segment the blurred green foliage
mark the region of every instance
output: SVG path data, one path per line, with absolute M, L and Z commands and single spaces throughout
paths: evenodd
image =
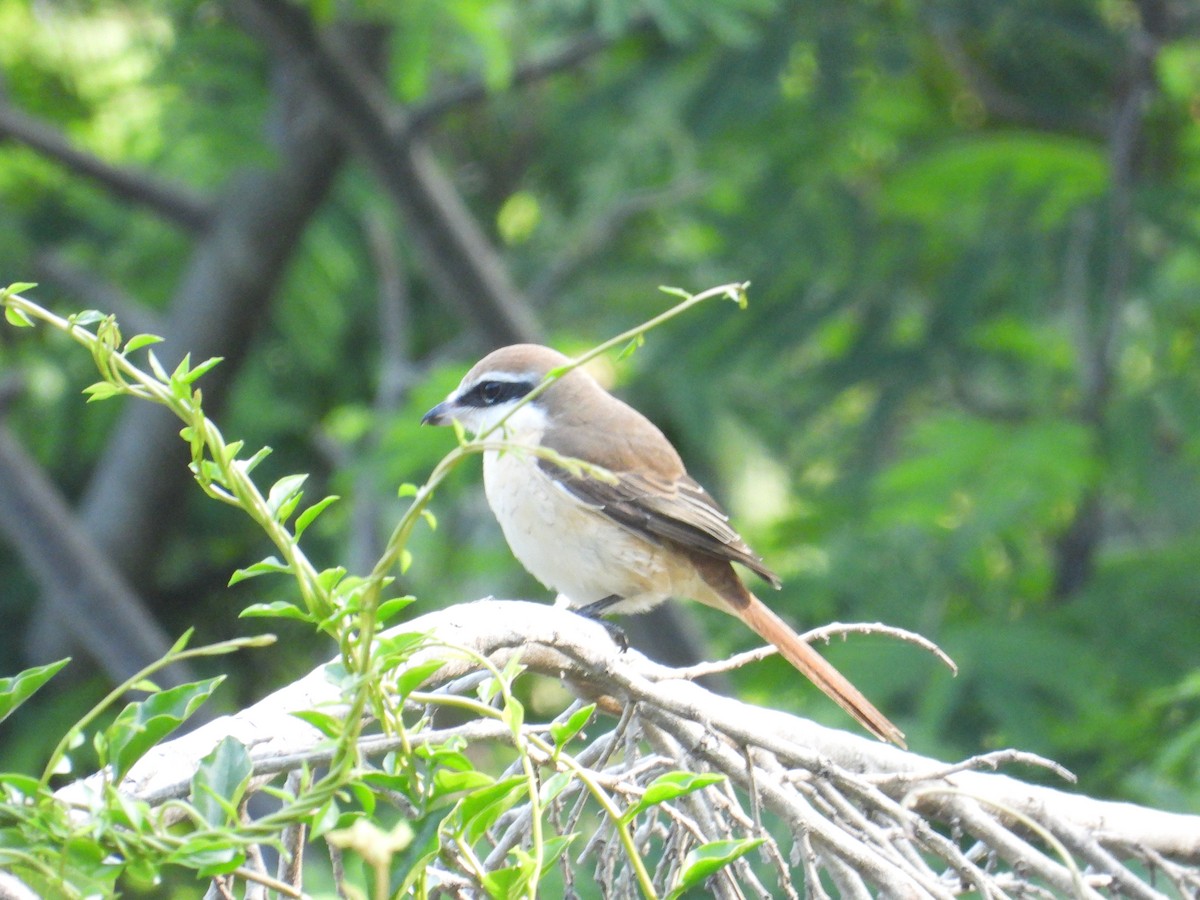
M 876 619 L 922 631 L 959 661 L 955 680 L 917 650 L 872 637 L 828 652 L 931 755 L 953 757 L 1007 744 L 1043 753 L 1078 771 L 1083 789 L 1179 809 L 1199 809 L 1200 585 L 1200 23 L 1182 4 L 1164 4 L 1165 25 L 1131 1 L 657 2 L 466 0 L 401 4 L 312 2 L 321 22 L 367 17 L 389 26 L 387 91 L 415 111 L 465 81 L 484 85 L 483 100 L 450 105 L 427 133 L 435 151 L 561 350 L 579 350 L 666 307 L 659 283 L 698 289 L 737 278 L 752 281 L 748 311 L 715 304 L 674 323 L 610 372 L 619 391 L 660 424 L 786 584 L 771 602 L 798 625 Z M 345 559 L 363 497 L 374 498 L 373 526 L 386 532 L 402 508 L 394 487 L 424 477 L 448 445 L 446 435 L 418 431 L 419 415 L 446 393 L 486 342 L 442 302 L 368 169 L 352 163 L 313 224 L 220 419 L 226 434 L 275 448 L 272 472 L 313 471 L 317 489 L 344 495 L 308 536 L 321 566 Z M 210 0 L 41 4 L 0 0 L 0 71 L 5 101 L 59 130 L 83 151 L 210 195 L 243 168 L 272 166 L 270 53 Z M 0 145 L 0 282 L 37 279 L 35 257 L 50 251 L 153 312 L 165 311 L 190 252 L 191 237 L 13 140 Z M 265 582 L 224 589 L 231 571 L 264 555 L 261 536 L 196 491 L 161 527 L 171 536 L 141 584 L 171 632 L 196 623 L 205 641 L 238 633 L 240 607 L 273 599 Z M 79 496 L 119 409 L 81 404 L 91 361 L 41 334 L 0 339 L 0 364 L 25 382 L 7 421 L 70 498 Z M 493 594 L 543 596 L 506 552 L 473 476 L 454 477 L 438 499 L 439 532 L 419 535 L 403 586 L 428 606 Z M 388 227 L 410 286 L 410 361 L 423 375 L 385 415 L 374 406 L 380 363 L 376 269 L 366 232 L 373 215 Z M 3 673 L 21 669 L 36 592 L 14 552 L 0 546 Z M 783 664 L 773 659 L 737 676 L 744 696 L 846 724 L 804 685 L 779 692 Z M 222 695 L 232 705 L 305 670 L 331 649 L 280 625 L 289 652 Z M 522 66 L 593 30 L 613 43 L 563 72 L 508 88 Z M 753 637 L 698 609 L 717 653 L 748 645 Z M 41 725 L 23 709 L 4 748 L 26 759 Z M 66 312 L 90 303 L 47 278 L 36 298 Z M 1082 550 L 1073 539 L 1090 523 L 1096 538 Z M 1132 83 L 1145 95 L 1123 119 Z M 1082 575 L 1063 590 L 1062 571 L 1074 565 Z

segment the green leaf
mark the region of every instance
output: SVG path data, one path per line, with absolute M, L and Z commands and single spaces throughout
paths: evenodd
M 387 660 L 389 665 L 399 665 L 405 660 L 417 649 L 424 644 L 428 636 L 426 632 L 402 632 L 398 633 L 388 633 L 377 637 L 377 651 L 381 658 Z M 388 658 L 394 658 L 394 662 Z
M 308 478 L 307 474 L 293 474 L 281 478 L 274 483 L 270 489 L 267 499 L 267 505 L 273 518 L 281 523 L 285 522 L 302 495 L 301 487 Z
M 414 496 L 420 491 L 416 484 L 405 482 L 400 485 L 397 492 L 397 496 L 400 498 L 404 498 Z
M 310 818 L 311 838 L 315 840 L 338 826 L 341 815 L 341 811 L 335 799 L 331 800 L 315 812 Z
M 104 313 L 93 309 L 86 309 L 67 317 L 71 324 L 82 327 L 103 322 L 107 317 Z
M 44 792 L 49 793 L 37 778 L 19 773 L 8 772 L 0 774 L 0 784 L 10 799 L 21 800 L 25 798 L 36 798 Z M 0 846 L 4 841 L 0 839 Z M 0 829 L 1 835 L 4 829 Z
M 376 614 L 378 622 L 382 624 L 386 622 L 415 601 L 415 597 L 410 596 L 391 598 L 381 603 L 378 608 Z
M 543 805 L 553 802 L 572 782 L 574 777 L 572 773 L 567 771 L 559 771 L 542 781 L 539 796 Z
M 0 291 L 0 300 L 7 299 L 10 295 L 23 293 L 37 287 L 37 283 L 15 282 Z
M 95 402 L 110 398 L 119 395 L 124 391 L 118 386 L 107 381 L 102 381 L 91 384 L 83 389 L 82 393 L 88 395 L 88 402 Z
M 170 377 L 152 349 L 148 350 L 147 360 L 153 374 L 162 383 L 169 383 Z
M 238 806 L 249 784 L 253 769 L 248 751 L 241 742 L 231 737 L 225 737 L 201 762 L 191 781 L 190 802 L 209 825 L 219 828 L 236 821 Z
M 269 573 L 279 573 L 286 574 L 291 572 L 290 566 L 280 561 L 275 556 L 270 556 L 261 561 L 243 569 L 236 570 L 231 577 L 228 584 L 231 586 L 250 578 Z
M 248 606 L 239 613 L 239 618 L 262 617 L 275 617 L 308 622 L 312 622 L 313 618 L 309 613 L 292 603 L 285 601 L 273 601 L 266 603 L 258 603 Z
M 679 881 L 675 887 L 667 896 L 667 900 L 674 900 L 691 888 L 699 886 L 722 868 L 764 843 L 764 838 L 747 838 L 736 840 L 720 840 L 707 843 L 695 848 L 685 856 Z
M 178 637 L 168 652 L 171 655 L 177 654 L 187 647 L 195 631 L 194 627 L 189 627 Z
M 463 824 L 463 835 L 473 844 L 502 816 L 526 795 L 526 780 L 520 775 L 515 775 L 486 787 L 482 787 L 458 801 L 458 815 Z
M 310 524 L 328 507 L 341 498 L 336 495 L 331 495 L 326 497 L 309 507 L 298 516 L 294 528 L 294 535 L 298 540 Z
M 523 704 L 514 696 L 510 696 L 501 711 L 501 720 L 507 724 L 511 732 L 516 736 L 525 722 L 525 709 Z
M 182 383 L 189 385 L 223 361 L 223 357 L 212 357 L 200 363 L 196 366 L 188 370 L 178 377 Z
M 304 711 L 294 711 L 291 715 L 311 725 L 327 737 L 336 738 L 340 736 L 346 728 L 343 720 L 329 714 L 315 710 L 306 710 Z
M 52 663 L 27 669 L 12 677 L 0 678 L 0 723 L 5 719 L 69 662 L 70 656 Z
M 559 835 L 546 839 L 543 844 L 543 860 L 542 875 L 546 874 L 557 862 L 575 839 L 577 835 L 574 833 L 565 835 Z
M 648 787 L 636 805 L 622 815 L 621 821 L 626 824 L 633 820 L 638 814 L 652 806 L 674 799 L 724 780 L 725 776 L 717 773 L 694 773 L 678 771 L 664 774 L 655 779 Z
M 466 790 L 471 790 L 493 784 L 494 780 L 491 776 L 478 770 L 454 771 L 444 768 L 440 768 L 435 771 L 433 779 L 435 789 L 438 793 L 445 794 Z
M 167 856 L 167 861 L 196 871 L 198 875 L 206 878 L 230 872 L 242 865 L 245 861 L 245 853 L 233 838 L 208 832 L 190 838 Z
M 247 474 L 251 473 L 255 468 L 273 452 L 271 448 L 264 446 L 249 458 L 241 463 L 242 470 Z
M 593 715 L 597 705 L 593 703 L 585 706 L 576 711 L 564 722 L 552 722 L 550 728 L 551 736 L 557 748 L 560 748 L 574 738 L 583 728 Z
M 153 334 L 144 333 L 135 335 L 128 340 L 123 350 L 126 355 L 137 350 L 150 345 L 161 342 L 165 339 Z
M 405 668 L 396 675 L 395 682 L 395 693 L 401 698 L 407 697 L 411 693 L 418 688 L 436 672 L 443 667 L 444 663 L 440 660 L 429 660 Z
M 139 758 L 193 714 L 196 709 L 207 700 L 223 680 L 224 675 L 186 684 L 157 693 L 143 701 L 127 705 L 104 732 L 108 747 L 108 761 L 114 768 L 114 780 L 120 781 Z
M 33 327 L 34 323 L 24 311 L 16 307 L 9 305 L 5 305 L 4 310 L 6 320 L 12 325 L 19 327 Z
M 624 346 L 618 355 L 618 360 L 622 360 L 632 355 L 638 349 L 644 345 L 645 341 L 645 335 L 640 333 Z
M 347 570 L 343 567 L 338 566 L 325 569 L 318 573 L 316 581 L 318 586 L 326 591 L 332 591 L 347 574 Z

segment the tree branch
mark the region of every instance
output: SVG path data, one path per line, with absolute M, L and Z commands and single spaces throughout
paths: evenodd
M 202 232 L 207 228 L 214 214 L 213 207 L 206 199 L 184 187 L 168 183 L 152 174 L 110 164 L 75 147 L 56 130 L 0 100 L 0 139 L 5 137 L 18 141 L 63 165 L 75 173 L 91 178 L 120 200 L 144 206 L 189 232 Z
M 234 9 L 249 31 L 262 39 L 277 57 L 298 60 L 304 77 L 357 154 L 370 168 L 406 216 L 409 230 L 420 250 L 423 265 L 441 294 L 485 335 L 488 344 L 538 340 L 542 327 L 511 281 L 503 263 L 425 144 L 411 135 L 406 112 L 388 100 L 379 82 L 362 67 L 351 50 L 323 38 L 304 10 L 283 0 L 253 0 Z
M 165 342 L 156 349 L 160 359 L 170 366 L 187 350 L 197 360 L 219 355 L 226 361 L 204 377 L 205 405 L 218 409 L 268 310 L 275 291 L 310 219 L 319 208 L 345 157 L 336 129 L 317 107 L 305 103 L 305 92 L 285 67 L 276 82 L 275 104 L 286 110 L 277 170 L 237 172 L 223 191 L 217 214 L 194 251 L 164 323 Z M 131 579 L 149 569 L 146 561 L 157 552 L 182 491 L 191 485 L 187 447 L 179 438 L 179 423 L 164 410 L 143 402 L 127 406 L 110 436 L 81 501 L 78 513 L 82 531 L 98 546 L 98 553 Z M 75 592 L 48 599 L 34 625 L 42 646 L 61 637 L 62 610 L 78 608 L 91 586 L 83 581 Z M 130 643 L 121 662 L 136 670 L 162 654 Z M 98 605 L 87 618 L 72 612 L 77 621 L 107 622 L 118 614 L 105 612 L 105 593 L 90 598 Z M 62 649 L 49 646 L 43 652 L 61 656 Z
M 789 824 L 788 830 L 770 837 L 773 856 L 809 870 L 809 885 L 824 872 L 856 896 L 872 889 L 946 898 L 970 889 L 989 897 L 1039 890 L 1099 897 L 1098 890 L 1117 885 L 1127 896 L 1163 896 L 1123 861 L 1158 856 L 1171 864 L 1176 884 L 1200 877 L 1200 818 L 1087 797 L 950 764 L 711 693 L 633 651 L 619 652 L 601 625 L 560 609 L 522 602 L 485 600 L 425 615 L 396 629 L 431 634 L 433 643 L 413 656 L 411 666 L 434 658 L 444 663 L 419 696 L 432 697 L 460 691 L 474 697 L 473 665 L 462 652 L 449 652 L 440 642 L 489 656 L 500 667 L 517 652 L 525 668 L 562 681 L 618 719 L 616 727 L 599 735 L 600 721 L 588 729 L 591 743 L 574 757 L 605 782 L 611 795 L 631 804 L 655 776 L 675 768 L 721 772 L 740 790 L 711 786 L 689 798 L 686 812 L 658 811 L 638 829 L 643 840 L 683 841 L 682 847 L 694 846 L 696 829 L 708 840 L 763 835 L 758 809 L 768 810 Z M 232 736 L 247 746 L 261 778 L 282 771 L 278 761 L 286 755 L 291 767 L 317 763 L 328 750 L 326 737 L 291 714 L 309 708 L 344 716 L 339 690 L 322 668 L 240 712 L 157 747 L 136 764 L 120 788 L 132 796 L 157 802 L 186 792 L 197 763 L 222 737 Z M 472 722 L 435 732 L 409 732 L 408 741 L 445 740 L 454 729 L 473 740 L 511 740 L 512 732 L 492 722 Z M 584 849 L 618 877 L 623 870 L 612 841 L 598 836 Z M 560 794 L 563 828 L 574 828 L 579 785 Z M 84 803 L 100 775 L 63 789 L 61 796 Z M 529 831 L 510 818 L 497 825 L 508 843 Z M 1062 859 L 1038 835 L 1069 848 L 1084 864 Z M 380 735 L 363 746 L 368 754 L 396 746 Z

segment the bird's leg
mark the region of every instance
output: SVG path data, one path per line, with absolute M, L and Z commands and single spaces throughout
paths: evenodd
M 587 618 L 599 620 L 600 616 L 610 608 L 624 599 L 623 597 L 617 594 L 611 594 L 603 598 L 581 607 L 575 611 Z
M 578 614 L 586 618 L 597 622 L 603 626 L 622 652 L 628 649 L 629 645 L 628 639 L 623 629 L 614 623 L 602 618 L 604 612 L 625 598 L 617 594 L 612 594 L 575 610 Z

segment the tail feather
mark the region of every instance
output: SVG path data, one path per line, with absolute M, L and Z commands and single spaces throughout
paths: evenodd
M 780 618 L 763 603 L 751 595 L 749 604 L 734 612 L 762 638 L 775 646 L 781 655 L 823 692 L 878 738 L 905 748 L 904 734 L 891 722 L 844 676 L 805 642 Z

